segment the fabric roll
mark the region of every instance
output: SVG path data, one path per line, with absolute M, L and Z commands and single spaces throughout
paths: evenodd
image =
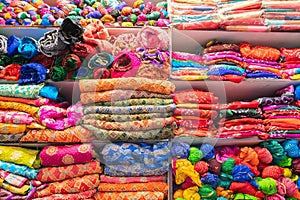
M 0 160 L 4 161 L 5 162 L 11 162 L 16 164 L 28 166 L 30 168 L 39 168 L 40 166 L 40 160 L 38 157 L 38 155 L 39 151 L 35 150 L 28 149 L 20 147 L 4 146 L 0 146 Z
M 92 153 L 93 149 L 91 144 L 76 144 L 78 145 L 66 146 L 48 146 L 44 147 L 40 153 L 40 157 L 42 166 L 63 166 L 73 164 L 77 164 L 89 162 L 93 159 Z
M 174 92 L 175 88 L 174 84 L 168 81 L 157 80 L 153 80 L 144 78 L 119 78 L 117 79 L 112 79 L 90 80 L 80 80 L 79 83 L 80 91 L 83 92 L 96 92 L 114 90 L 122 89 L 124 90 L 128 90 L 132 89 L 140 91 L 145 91 L 157 93 L 162 94 L 170 94 Z
M 90 60 L 88 62 L 88 66 L 90 69 L 101 68 L 110 68 L 111 64 L 113 63 L 114 59 L 112 55 L 104 52 L 105 53 L 100 53 L 96 54 L 90 58 Z
M 73 46 L 71 46 L 71 48 L 72 52 L 79 56 L 80 57 L 84 58 L 89 57 L 92 55 L 95 55 L 97 53 L 97 49 L 96 49 L 95 45 L 90 44 L 86 43 L 77 43 Z
M 102 169 L 100 165 L 100 162 L 96 161 L 92 161 L 87 163 L 83 164 L 70 165 L 62 167 L 48 167 L 40 169 L 36 178 L 37 180 L 42 182 L 45 183 L 61 181 L 74 178 L 92 174 L 100 174 L 102 173 Z
M 0 123 L 0 130 L 1 134 L 17 134 L 24 133 L 26 130 L 26 125 L 24 124 L 14 124 L 4 123 Z
M 113 62 L 112 64 L 111 73 L 111 77 L 113 78 L 130 77 L 134 77 L 136 74 L 141 64 L 141 62 L 137 55 L 135 53 L 129 52 L 121 52 L 120 54 L 115 57 Z
M 18 51 L 23 57 L 27 59 L 31 59 L 38 54 L 38 50 L 37 41 L 35 39 L 28 37 L 22 37 L 19 41 Z
M 0 35 L 0 54 L 6 54 L 7 52 L 7 42 L 8 38 L 3 35 Z
M 22 66 L 20 70 L 20 80 L 18 81 L 19 85 L 36 85 L 45 82 L 45 81 L 47 78 L 47 68 L 41 64 L 37 63 L 30 63 Z
M 137 36 L 137 40 L 140 46 L 145 48 L 148 49 L 155 49 L 168 50 L 168 49 L 170 45 L 170 40 L 168 35 L 167 32 L 161 29 L 149 26 L 143 28 L 138 32 Z
M 96 138 L 89 130 L 81 126 L 74 126 L 61 131 L 48 129 L 42 130 L 30 130 L 21 138 L 21 142 L 40 142 L 67 143 L 74 143 L 87 142 L 91 142 L 95 140 Z
M 21 138 L 22 138 L 24 134 L 22 133 L 18 134 L 0 134 L 0 141 L 3 142 L 19 142 Z
M 20 78 L 20 73 L 21 65 L 17 64 L 10 64 L 5 67 L 5 68 L 0 71 L 0 78 L 3 79 L 13 81 L 18 81 Z

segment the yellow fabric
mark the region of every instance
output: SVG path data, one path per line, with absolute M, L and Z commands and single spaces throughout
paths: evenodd
M 216 190 L 218 198 L 219 197 L 223 197 L 229 199 L 233 198 L 233 194 L 234 194 L 232 190 L 225 190 L 225 189 L 221 187 L 217 187 Z
M 24 112 L 30 114 L 31 114 L 34 119 L 38 120 L 38 115 L 39 107 L 32 106 L 27 104 L 14 102 L 6 102 L 0 101 L 0 110 L 4 110 L 17 111 Z
M 175 192 L 173 196 L 173 199 L 182 198 L 183 198 L 183 190 L 180 189 L 176 191 Z
M 0 134 L 17 134 L 24 133 L 26 130 L 26 125 L 24 124 L 12 124 L 4 123 L 0 123 Z
M 39 168 L 40 166 L 40 161 L 38 155 L 39 151 L 20 147 L 6 146 L 0 146 L 0 160 L 7 162 L 15 163 L 16 164 L 29 166 L 27 167 L 31 168 Z
M 27 129 L 36 129 L 45 130 L 46 128 L 46 127 L 39 124 L 35 122 L 34 122 L 29 125 L 27 125 Z
M 199 193 L 198 192 L 198 187 L 196 186 L 192 187 L 191 187 L 183 191 L 183 195 L 184 199 L 189 200 L 200 200 L 201 198 Z
M 200 176 L 198 172 L 194 170 L 194 167 L 191 162 L 185 159 L 180 159 L 176 160 L 176 171 L 175 180 L 178 185 L 183 183 L 187 177 L 190 177 L 193 181 L 194 183 L 200 187 L 202 187 L 202 183 L 200 180 Z
M 284 168 L 284 176 L 287 177 L 291 177 L 292 176 L 292 172 L 291 169 L 287 168 Z
M 30 188 L 30 186 L 29 185 L 25 185 L 20 188 L 18 188 L 14 186 L 4 183 L 3 183 L 1 187 L 15 194 L 24 195 L 26 195 L 28 192 Z
M 294 75 L 289 78 L 292 80 L 299 80 L 300 78 L 300 74 L 296 74 L 298 75 Z

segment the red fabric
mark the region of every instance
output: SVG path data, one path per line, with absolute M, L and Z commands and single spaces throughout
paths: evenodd
M 180 120 L 176 119 L 176 122 L 179 127 L 182 127 L 194 129 L 209 127 L 213 122 L 210 120 Z
M 255 59 L 271 61 L 275 61 L 279 60 L 281 54 L 279 50 L 277 49 L 265 46 L 259 46 L 251 47 L 249 43 L 242 43 L 240 46 L 240 51 L 243 57 L 249 58 L 251 59 Z
M 235 109 L 250 108 L 254 108 L 254 109 L 258 108 L 259 104 L 257 101 L 245 102 L 241 102 L 237 101 L 239 102 L 233 102 L 226 104 L 221 104 L 220 107 L 221 110 L 226 109 Z
M 284 169 L 278 166 L 268 166 L 264 168 L 262 172 L 262 178 L 266 178 L 269 177 L 277 180 L 278 179 L 284 174 Z
M 239 83 L 243 81 L 245 77 L 244 76 L 230 75 L 226 75 L 222 76 L 210 76 L 208 77 L 212 80 L 223 81 L 230 81 L 235 83 Z
M 20 76 L 20 71 L 21 65 L 17 64 L 9 64 L 11 65 L 7 65 L 4 69 L 0 71 L 0 79 L 11 80 L 11 81 L 15 81 L 19 80 Z
M 264 194 L 256 188 L 249 183 L 245 182 L 244 183 L 236 182 L 232 182 L 229 189 L 233 191 L 235 192 L 233 193 L 240 193 L 249 194 L 257 197 L 262 199 L 264 198 Z
M 190 103 L 205 104 L 209 104 L 218 103 L 218 98 L 213 95 L 213 93 L 201 91 L 199 90 L 182 90 L 184 91 L 179 91 L 174 93 L 174 98 L 173 96 L 174 101 L 176 104 L 185 103 Z
M 281 50 L 281 55 L 284 56 L 286 62 L 287 61 L 300 61 L 299 52 L 300 54 L 300 48 L 288 48 L 290 49 L 284 48 L 279 49 Z
M 208 21 L 193 22 L 185 23 L 181 23 L 177 25 L 177 28 L 183 30 L 214 30 L 219 28 L 220 26 L 220 25 L 219 21 L 216 21 L 210 20 Z

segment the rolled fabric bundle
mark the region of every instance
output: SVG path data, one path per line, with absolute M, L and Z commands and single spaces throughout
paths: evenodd
M 44 106 L 40 107 L 40 109 L 38 113 L 39 117 L 39 121 L 45 126 L 48 128 L 56 130 L 63 130 L 70 127 L 75 126 L 78 124 L 81 119 L 83 115 L 83 106 L 80 104 L 75 104 L 65 109 L 53 106 Z
M 68 199 L 85 200 L 89 200 L 93 199 L 94 196 L 96 192 L 96 189 L 92 189 L 94 190 L 90 190 L 77 193 L 71 194 L 55 194 L 47 196 L 46 196 L 39 198 L 34 198 L 31 200 L 57 200 Z
M 74 178 L 92 174 L 98 174 L 102 173 L 102 167 L 100 166 L 100 162 L 95 160 L 84 164 L 79 164 L 71 165 L 60 167 L 48 167 L 40 169 L 36 178 L 37 180 L 42 182 L 45 183 L 61 181 Z
M 59 32 L 60 33 L 59 36 L 62 41 L 66 44 L 68 45 L 70 44 L 74 44 L 78 42 L 79 42 L 82 37 L 84 31 L 82 26 L 70 18 L 65 18 L 63 22 L 60 27 Z
M 11 64 L 11 57 L 7 55 L 1 54 L 0 55 L 0 67 L 3 68 L 8 65 Z
M 47 56 L 42 53 L 40 53 L 34 57 L 30 60 L 30 63 L 37 63 L 41 64 L 47 68 L 49 69 L 52 66 L 53 62 L 53 58 Z
M 35 39 L 28 37 L 22 37 L 19 42 L 18 51 L 23 57 L 27 59 L 31 59 L 38 54 L 38 50 L 37 41 Z
M 48 57 L 56 56 L 66 49 L 67 49 L 67 45 L 63 42 L 59 36 L 59 34 L 58 30 L 52 30 L 54 31 L 50 31 L 44 34 L 44 36 L 39 39 L 38 42 L 39 51 L 41 52 Z
M 82 63 L 80 59 L 77 55 L 73 54 L 68 54 L 64 56 L 62 60 L 62 65 L 68 72 L 73 71 L 77 69 L 81 66 Z
M 16 54 L 12 56 L 11 59 L 11 63 L 14 64 L 24 65 L 24 64 L 28 63 L 28 60 L 25 58 L 20 54 Z
M 49 76 L 50 74 L 50 79 L 53 81 L 62 81 L 66 79 L 68 74 L 67 70 L 64 67 L 60 66 L 57 66 L 53 67 L 50 71 Z
M 20 39 L 14 35 L 12 35 L 8 37 L 7 42 L 7 54 L 8 56 L 12 56 L 18 53 L 18 48 L 20 43 Z
M 75 45 L 71 46 L 71 49 L 74 54 L 78 55 L 78 56 L 83 58 L 90 57 L 89 55 L 95 55 L 97 53 L 97 49 L 96 49 L 95 45 L 86 43 L 76 43 Z
M 0 79 L 10 80 L 14 81 L 18 81 L 20 77 L 20 73 L 21 65 L 17 64 L 12 64 L 8 65 L 3 69 L 0 72 Z
M 98 174 L 95 174 L 91 175 L 86 175 L 81 177 L 77 177 L 72 179 L 68 179 L 61 182 L 57 182 L 51 183 L 45 188 L 41 190 L 37 190 L 35 194 L 34 193 L 34 198 L 48 196 L 55 194 L 71 194 L 83 192 L 95 189 L 99 184 L 100 182 L 99 176 Z
M 145 48 L 148 49 L 153 49 L 168 50 L 170 45 L 170 40 L 167 32 L 159 28 L 157 28 L 149 26 L 145 26 L 138 32 L 137 36 L 137 40 L 140 46 Z
M 49 129 L 41 130 L 30 130 L 22 137 L 21 142 L 44 142 L 63 143 L 70 143 L 91 142 L 97 139 L 96 138 L 88 129 L 87 129 L 81 126 L 74 126 L 61 131 L 53 130 Z
M 7 42 L 8 38 L 3 35 L 0 35 L 0 54 L 6 54 L 7 52 Z
M 137 55 L 135 53 L 129 52 L 123 52 L 118 55 L 115 58 L 112 64 L 111 72 L 111 76 L 112 78 L 129 77 L 134 77 L 136 74 L 141 64 L 141 62 Z
M 44 147 L 40 153 L 40 157 L 42 166 L 63 166 L 73 164 L 77 164 L 89 162 L 91 161 L 93 157 L 92 153 L 93 153 L 92 145 L 90 144 L 77 144 L 79 145 L 65 146 L 50 146 Z
M 102 53 L 98 53 L 91 57 L 89 61 L 88 62 L 88 68 L 92 69 L 99 68 L 110 68 L 110 65 L 113 63 L 114 59 L 112 55 L 108 53 L 104 52 Z
M 171 94 L 175 89 L 175 85 L 172 83 L 168 81 L 160 80 L 155 80 L 144 78 L 117 78 L 119 79 L 114 79 L 84 80 L 80 80 L 79 83 L 79 87 L 81 92 L 90 92 L 103 91 L 116 90 L 120 89 L 127 90 L 134 89 L 132 90 L 145 91 L 152 92 L 162 94 Z
M 30 168 L 39 168 L 40 166 L 40 160 L 38 156 L 39 151 L 35 150 L 27 149 L 19 147 L 5 146 L 0 146 L 0 153 L 1 151 L 0 157 L 1 161 L 7 162 L 11 162 L 16 164 L 28 166 Z
M 45 81 L 47 78 L 47 68 L 42 65 L 43 64 L 35 63 L 30 63 L 22 66 L 20 70 L 20 77 L 19 82 L 18 80 L 19 85 L 38 84 L 45 82 Z
M 135 51 L 136 48 L 138 48 L 138 44 L 137 39 L 135 34 L 131 33 L 125 33 L 118 35 L 114 40 L 114 42 L 113 47 L 114 45 L 113 55 L 116 56 L 120 54 L 120 53 L 125 51 L 127 52 L 131 52 Z
M 95 68 L 93 71 L 93 78 L 96 79 L 106 79 L 110 78 L 110 73 L 109 69 L 105 68 Z

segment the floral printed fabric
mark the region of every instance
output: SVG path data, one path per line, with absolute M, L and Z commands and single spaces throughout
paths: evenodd
M 160 192 L 97 192 L 94 198 L 97 200 L 114 200 L 118 199 L 127 200 L 163 200 L 164 198 L 164 194 Z
M 151 98 L 168 99 L 172 99 L 171 95 L 168 94 L 168 95 L 150 92 L 133 90 L 134 88 L 130 90 L 118 90 L 116 89 L 108 91 L 98 92 L 91 92 L 81 93 L 80 97 L 81 101 L 82 104 L 86 104 L 98 102 L 112 102 L 125 100 L 134 99 Z
M 98 191 L 101 192 L 145 192 L 149 191 L 156 192 L 161 192 L 165 194 L 163 195 L 167 195 L 168 191 L 168 184 L 165 182 L 150 182 L 146 183 L 126 183 L 124 184 L 120 183 L 116 184 L 108 183 L 100 183 L 98 187 Z
M 0 169 L 0 178 L 2 179 L 9 184 L 17 187 L 22 187 L 28 179 L 24 177 L 8 172 L 4 171 L 5 170 Z
M 35 179 L 38 173 L 38 170 L 35 170 L 23 165 L 17 165 L 13 163 L 7 162 L 3 162 L 5 161 L 0 160 L 0 169 L 1 169 L 8 172 L 22 176 L 23 176 L 27 178 L 32 180 Z
M 20 187 L 16 187 L 6 183 L 5 184 L 3 179 L 0 179 L 0 184 L 2 188 L 9 191 L 14 194 L 24 195 L 27 194 L 30 188 L 30 186 L 28 185 L 23 185 L 23 186 L 19 188 Z
M 38 113 L 39 115 L 39 119 L 42 124 L 47 127 L 56 130 L 63 130 L 72 126 L 74 126 L 78 124 L 78 123 L 81 119 L 83 115 L 83 106 L 80 104 L 75 104 L 65 109 L 54 106 L 42 106 L 39 111 Z
M 111 122 L 118 122 L 133 121 L 150 119 L 159 118 L 163 118 L 170 117 L 174 114 L 170 112 L 166 113 L 157 113 L 139 114 L 124 115 L 110 114 L 88 114 L 83 116 L 82 120 L 94 119 L 97 120 Z
M 136 163 L 138 164 L 126 165 L 106 165 L 104 169 L 104 174 L 108 176 L 123 176 L 127 177 L 138 176 L 152 176 L 163 175 L 167 173 L 168 171 L 168 163 L 164 163 L 164 166 L 160 167 L 152 168 L 145 168 L 145 165 L 140 163 Z
M 203 104 L 213 104 L 218 102 L 218 98 L 213 95 L 212 93 L 200 91 L 201 90 L 186 90 L 182 91 L 179 91 L 174 93 L 174 97 L 173 98 L 175 103 L 178 104 L 190 103 Z
M 31 99 L 35 99 L 39 98 L 39 94 L 40 90 L 45 86 L 43 84 L 37 85 L 30 85 L 20 86 L 17 84 L 0 84 L 0 96 L 8 97 L 25 98 Z
M 23 103 L 11 102 L 6 102 L 0 101 L 0 109 L 2 110 L 17 111 L 24 112 L 30 114 L 33 118 L 38 119 L 37 112 L 38 114 L 39 107 L 37 107 L 29 105 Z
M 93 175 L 88 175 L 71 179 L 68 179 L 64 181 L 51 183 L 44 189 L 36 191 L 34 195 L 35 198 L 39 197 L 37 198 L 48 196 L 55 194 L 70 194 L 84 192 L 86 191 L 95 189 L 99 184 L 100 182 L 98 173 Z
M 156 182 L 167 182 L 167 177 L 165 176 L 161 176 L 137 177 L 115 177 L 103 175 L 101 175 L 100 178 L 100 182 L 103 183 L 112 183 L 116 184 L 133 183 L 139 183 Z
M 41 164 L 44 166 L 63 166 L 67 165 L 84 163 L 89 162 L 93 159 L 92 152 L 92 145 L 90 144 L 77 144 L 79 145 L 65 146 L 48 146 L 44 147 L 40 153 Z
M 160 80 L 156 80 L 144 78 L 119 78 L 117 79 L 102 79 L 80 80 L 79 83 L 79 87 L 81 92 L 96 92 L 122 89 L 123 90 L 132 90 L 145 91 L 168 95 L 174 92 L 175 88 L 174 84 L 168 81 Z
M 2 161 L 15 163 L 16 164 L 28 166 L 30 168 L 39 168 L 40 166 L 40 161 L 38 157 L 38 155 L 39 151 L 35 150 L 18 147 L 6 146 L 0 146 L 0 160 Z
M 173 103 L 173 101 L 172 99 L 168 99 L 152 98 L 142 98 L 140 99 L 131 99 L 118 101 L 106 102 L 100 103 L 96 103 L 97 106 L 121 106 L 119 107 L 126 106 L 145 105 L 168 105 Z
M 83 121 L 83 124 L 87 124 L 92 125 L 99 128 L 108 130 L 127 131 L 142 131 L 156 129 L 162 128 L 169 125 L 174 124 L 172 123 L 176 121 L 175 120 L 172 116 L 168 118 L 160 118 L 145 120 L 136 121 L 120 122 L 110 122 L 95 120 L 92 119 Z
M 102 169 L 100 165 L 100 162 L 96 161 L 91 161 L 91 162 L 83 164 L 70 165 L 61 167 L 49 167 L 40 169 L 36 178 L 37 180 L 42 182 L 44 183 L 60 181 L 73 178 L 91 174 L 98 174 L 102 173 Z
M 66 143 L 64 142 L 71 143 L 90 142 L 96 139 L 92 133 L 87 129 L 81 126 L 74 126 L 61 131 L 53 130 L 49 129 L 41 130 L 30 130 L 21 138 L 21 142 L 47 142 Z
M 32 115 L 22 112 L 18 112 L 4 111 L 0 111 L 0 123 L 4 123 L 21 124 L 30 124 L 35 120 L 30 116 Z
M 70 194 L 54 194 L 49 196 L 45 196 L 40 198 L 35 198 L 32 200 L 67 200 L 88 200 L 94 196 L 96 192 L 96 189 L 92 189 L 94 190 L 90 190 L 78 193 Z
M 34 106 L 40 106 L 44 105 L 49 104 L 50 100 L 50 99 L 45 98 L 31 99 L 18 98 L 10 97 L 6 97 L 6 96 L 4 97 L 0 96 L 0 101 L 7 102 L 11 102 L 22 103 Z
M 24 133 L 26 129 L 26 125 L 24 124 L 10 124 L 0 123 L 0 133 L 3 134 L 17 134 Z
M 154 129 L 146 131 L 123 131 L 107 130 L 98 128 L 91 125 L 82 125 L 89 130 L 94 134 L 97 139 L 103 141 L 103 140 L 116 141 L 124 141 L 128 142 L 133 141 L 156 140 L 161 139 L 167 139 L 173 136 L 173 130 L 175 127 L 175 123 L 174 126 L 172 125 L 159 129 Z
M 158 105 L 136 106 L 120 107 L 100 106 L 90 106 L 85 108 L 84 110 L 84 114 L 90 114 L 94 113 L 105 114 L 139 114 L 158 113 L 164 113 L 173 112 L 173 111 L 175 108 L 175 104 L 169 104 L 171 105 L 156 106 Z

